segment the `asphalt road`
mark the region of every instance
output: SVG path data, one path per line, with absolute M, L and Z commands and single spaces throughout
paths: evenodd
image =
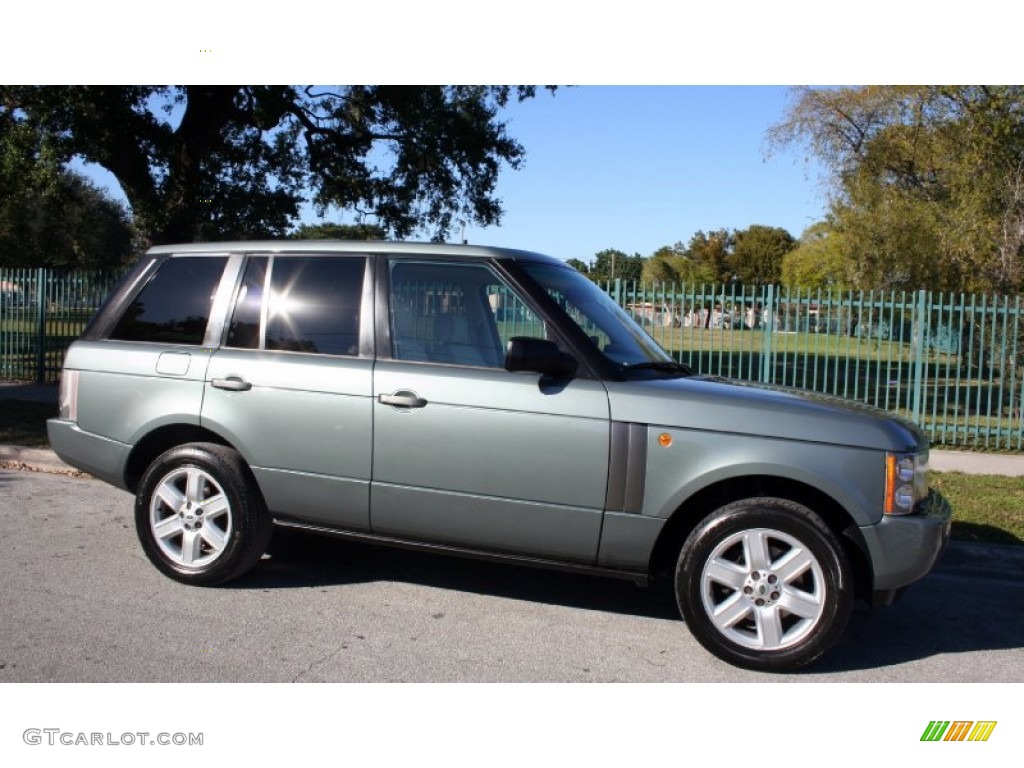
M 1023 682 L 1024 674 L 1024 579 L 1015 574 L 994 578 L 966 577 L 957 569 L 941 569 L 910 589 L 902 601 L 888 608 L 857 608 L 843 641 L 818 665 L 797 675 L 776 676 L 738 670 L 710 656 L 691 638 L 668 593 L 640 588 L 625 582 L 420 554 L 293 534 L 275 543 L 272 553 L 247 577 L 225 588 L 190 588 L 163 577 L 148 563 L 135 539 L 131 496 L 96 481 L 36 473 L 0 471 L 0 682 L 85 681 L 128 682 L 450 681 L 905 682 Z

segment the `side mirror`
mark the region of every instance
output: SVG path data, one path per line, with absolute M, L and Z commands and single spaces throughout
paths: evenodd
M 512 337 L 508 344 L 505 359 L 505 368 L 509 371 L 530 371 L 556 377 L 575 375 L 578 365 L 575 358 L 563 352 L 551 341 L 529 337 Z

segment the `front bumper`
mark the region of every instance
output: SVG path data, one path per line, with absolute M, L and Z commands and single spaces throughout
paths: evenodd
M 951 525 L 952 510 L 946 498 L 932 489 L 920 512 L 904 516 L 885 516 L 878 524 L 861 527 L 860 531 L 867 546 L 874 576 L 873 589 L 876 594 L 875 602 L 889 602 L 893 593 L 925 576 L 937 562 L 949 541 Z

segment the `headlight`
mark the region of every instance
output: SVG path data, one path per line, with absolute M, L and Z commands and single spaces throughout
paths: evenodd
M 928 495 L 927 473 L 928 467 L 928 451 L 915 454 L 886 453 L 886 480 L 884 513 L 894 515 L 904 515 L 913 513 L 916 504 Z

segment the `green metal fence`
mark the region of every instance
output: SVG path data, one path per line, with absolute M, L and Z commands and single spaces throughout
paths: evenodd
M 94 272 L 73 272 L 44 269 L 0 269 L 0 380 L 47 382 L 56 382 L 68 346 L 80 333 L 112 288 L 118 275 Z
M 921 424 L 935 444 L 1024 451 L 1024 308 L 1019 297 L 909 292 L 857 292 L 801 291 L 769 286 L 753 287 L 649 284 L 615 281 L 602 286 L 646 327 L 655 339 L 676 358 L 702 373 L 803 388 L 860 401 L 907 417 Z M 0 269 L 0 380 L 56 382 L 65 351 L 112 288 L 118 275 L 103 273 Z M 512 309 L 498 302 L 505 323 L 518 317 Z
M 614 282 L 603 287 L 635 316 L 672 355 L 698 372 L 808 389 L 865 402 L 918 422 L 935 444 L 1018 450 L 1024 448 L 1022 405 L 1024 398 L 1024 311 L 1019 297 L 909 292 L 844 292 L 792 290 L 778 287 L 692 286 Z

